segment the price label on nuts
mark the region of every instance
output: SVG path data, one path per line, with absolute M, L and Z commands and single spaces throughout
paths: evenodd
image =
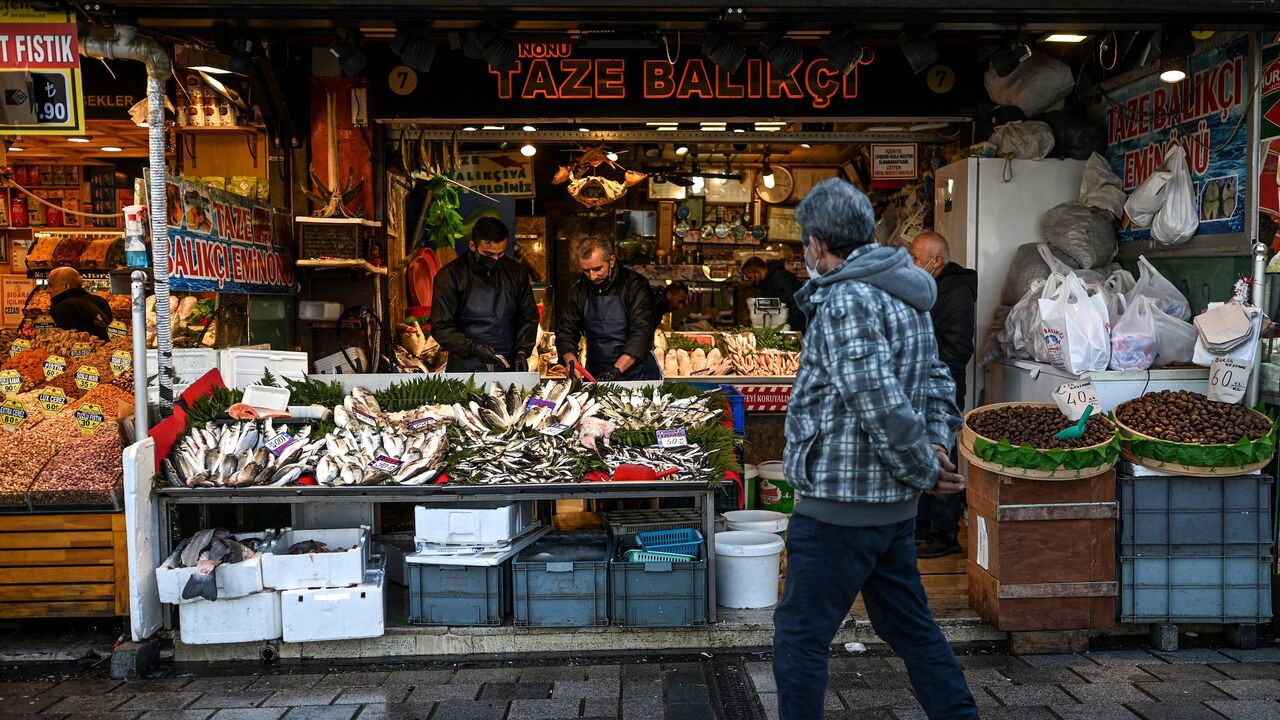
M 126 337 L 128 333 L 128 327 L 123 321 L 115 320 L 107 327 L 107 333 L 110 339 L 114 339 Z
M 83 434 L 88 435 L 94 434 L 100 426 L 104 423 L 106 418 L 101 405 L 92 403 L 85 403 L 78 407 L 75 413 L 75 419 Z
M 133 363 L 133 357 L 131 352 L 127 351 L 115 351 L 110 358 L 110 364 L 113 374 L 118 377 L 130 369 Z
M 65 357 L 57 355 L 51 355 L 46 358 L 43 368 L 46 380 L 51 380 L 63 374 L 67 371 L 67 361 Z
M 1053 398 L 1060 411 L 1071 421 L 1078 421 L 1088 406 L 1092 406 L 1096 412 L 1101 410 L 1100 404 L 1096 388 L 1091 381 L 1068 382 L 1058 387 L 1053 393 Z
M 13 341 L 10 347 L 9 352 L 10 358 L 32 348 L 31 341 L 26 339 L 18 339 Z
M 1250 378 L 1252 367 L 1252 363 L 1225 357 L 1217 357 L 1213 360 L 1210 370 L 1208 396 L 1210 400 L 1232 404 L 1237 403 L 1244 397 Z
M 13 396 L 20 392 L 23 381 L 21 374 L 16 370 L 0 371 L 0 392 L 5 396 Z
M 34 329 L 39 333 L 43 334 L 56 328 L 56 325 L 50 315 L 41 315 L 36 318 L 33 324 Z
M 99 385 L 101 381 L 101 374 L 97 368 L 92 366 L 81 366 L 77 371 L 75 377 L 77 387 L 82 390 L 88 391 L 93 389 Z
M 677 429 L 663 430 L 657 430 L 658 446 L 662 448 L 669 448 L 687 446 L 688 442 L 686 430 L 682 428 Z
M 402 464 L 399 460 L 380 455 L 368 465 L 369 467 L 387 473 L 394 473 L 398 471 Z
M 27 411 L 23 403 L 15 399 L 11 399 L 0 402 L 0 425 L 2 425 L 4 430 L 11 431 L 17 430 L 27 419 Z
M 89 343 L 82 342 L 73 344 L 70 353 L 70 357 L 74 359 L 85 357 L 92 353 L 93 349 Z
M 54 387 L 46 387 L 41 391 L 37 397 L 43 411 L 46 415 L 51 417 L 59 413 L 68 403 L 68 399 L 65 393 L 62 389 Z

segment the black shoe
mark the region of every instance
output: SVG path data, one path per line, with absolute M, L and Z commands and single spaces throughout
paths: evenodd
M 946 539 L 936 539 L 917 547 L 917 554 L 920 559 L 934 559 L 956 554 L 963 554 L 963 550 L 957 541 Z

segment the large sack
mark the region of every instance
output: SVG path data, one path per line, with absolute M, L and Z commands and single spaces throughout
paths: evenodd
M 1118 252 L 1115 228 L 1110 216 L 1104 211 L 1099 211 L 1081 202 L 1074 201 L 1061 204 L 1047 211 L 1041 220 L 1040 227 L 1043 239 L 1053 248 L 1068 256 L 1077 268 L 1095 268 L 1109 263 Z
M 1059 105 L 1073 90 L 1075 83 L 1071 68 L 1065 63 L 1044 53 L 1035 53 L 1009 75 L 1003 78 L 990 66 L 985 73 L 984 83 L 991 98 L 997 105 L 1018 107 L 1027 117 L 1034 117 L 1049 110 L 1058 109 Z
M 992 132 L 989 142 L 997 147 L 999 153 L 1004 156 L 1011 156 L 1018 159 L 1040 160 L 1046 158 L 1053 149 L 1055 141 L 1051 128 L 1047 123 L 1036 121 L 1021 121 L 1008 123 L 997 127 Z

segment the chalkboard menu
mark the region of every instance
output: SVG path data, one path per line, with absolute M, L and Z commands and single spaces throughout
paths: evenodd
M 300 220 L 297 224 L 300 240 L 300 259 L 364 259 L 365 245 L 363 235 L 363 228 L 359 223 L 344 224 L 316 223 Z

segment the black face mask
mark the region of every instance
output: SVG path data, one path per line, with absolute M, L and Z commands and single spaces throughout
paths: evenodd
M 493 272 L 498 266 L 499 261 L 485 255 L 478 253 L 473 253 L 473 260 L 478 268 L 488 272 Z

